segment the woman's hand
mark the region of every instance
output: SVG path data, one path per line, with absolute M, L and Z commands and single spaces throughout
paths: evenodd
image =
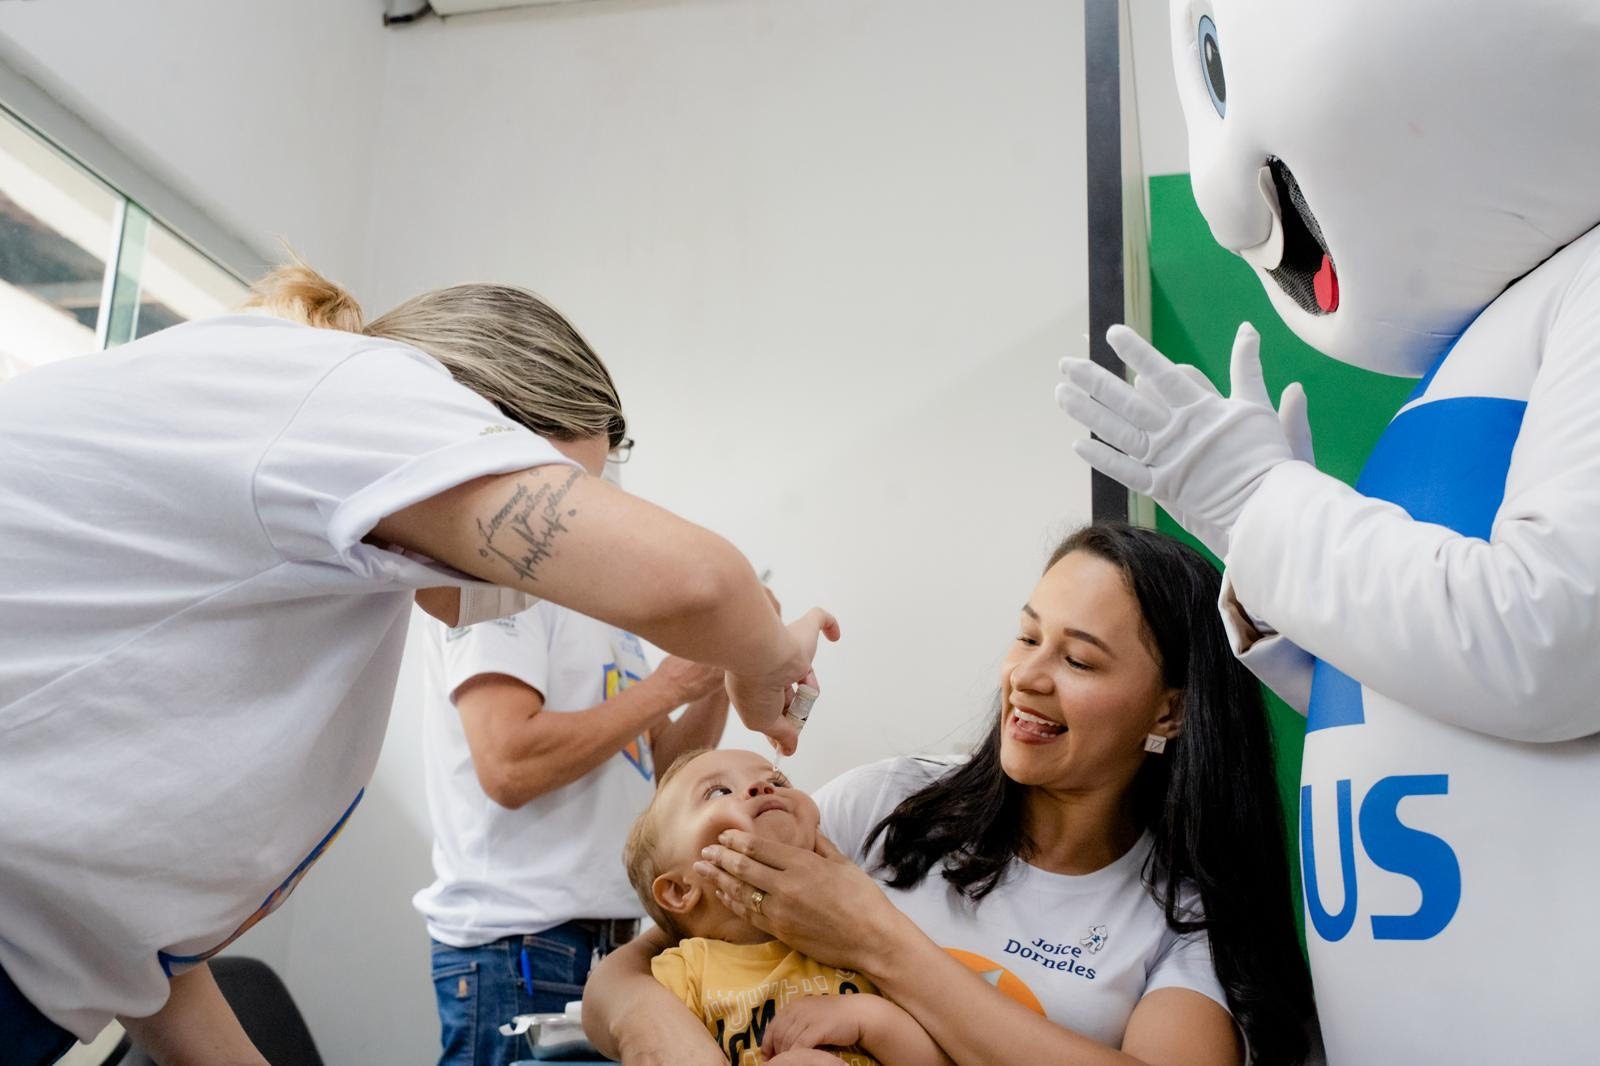
M 921 936 L 884 895 L 880 887 L 819 833 L 815 852 L 759 838 L 741 831 L 727 830 L 719 837 L 720 844 L 707 847 L 695 871 L 712 880 L 718 896 L 736 915 L 800 951 L 829 964 L 871 973 L 906 936 Z M 759 913 L 750 907 L 753 892 L 763 892 Z
M 795 684 L 813 677 L 811 665 L 820 637 L 836 642 L 841 634 L 837 620 L 828 612 L 820 608 L 814 608 L 786 627 L 795 642 L 795 653 L 790 660 L 772 672 L 762 675 L 727 674 L 726 684 L 730 701 L 747 727 L 768 735 L 783 755 L 793 754 L 798 743 L 798 730 L 793 721 L 783 714 L 792 698 Z
M 651 929 L 604 957 L 591 972 L 583 996 L 583 1025 L 590 1042 L 603 1054 L 628 1066 L 719 1066 L 727 1062 L 726 1056 L 711 1038 L 702 1022 L 674 995 L 651 975 L 651 959 L 673 943 L 658 929 Z

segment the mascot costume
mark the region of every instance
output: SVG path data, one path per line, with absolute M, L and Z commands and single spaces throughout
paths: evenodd
M 1227 559 L 1222 608 L 1238 653 L 1269 685 L 1308 712 L 1300 807 L 1308 946 L 1328 1057 L 1337 1064 L 1593 1061 L 1600 1052 L 1600 396 L 1600 1 L 1340 0 L 1175 0 L 1171 17 L 1177 81 L 1189 130 L 1193 191 L 1216 239 L 1253 265 L 1280 316 L 1311 345 L 1339 361 L 1422 380 L 1375 447 L 1354 490 L 1310 466 L 1304 395 L 1293 385 L 1275 413 L 1263 386 L 1255 331 L 1240 327 L 1227 397 L 1120 326 L 1107 339 L 1138 378 L 1133 386 L 1082 359 L 1065 360 L 1060 403 L 1099 437 L 1075 445 L 1089 464 L 1156 500 Z

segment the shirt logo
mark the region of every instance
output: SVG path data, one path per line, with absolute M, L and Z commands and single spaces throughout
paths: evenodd
M 1087 934 L 1079 941 L 1080 945 L 1087 949 L 1090 954 L 1097 954 L 1105 945 L 1108 935 L 1107 927 L 1102 924 L 1089 927 Z
M 1053 942 L 1041 937 L 1035 937 L 1030 944 L 1024 944 L 1015 939 L 1007 938 L 1004 950 L 1005 954 L 1013 955 L 1048 970 L 1063 972 L 1092 982 L 1097 978 L 1097 971 L 1083 962 L 1084 948 L 1078 945 L 1061 942 Z
M 1041 1016 L 1046 1016 L 1045 1008 L 1026 983 L 1010 970 L 995 961 L 977 954 L 953 948 L 945 948 L 946 952 L 974 972 L 1004 995 Z
M 622 756 L 647 782 L 654 779 L 653 761 L 647 737 L 641 735 L 630 741 L 621 751 Z M 609 700 L 641 680 L 640 675 L 614 662 L 604 664 L 604 698 Z

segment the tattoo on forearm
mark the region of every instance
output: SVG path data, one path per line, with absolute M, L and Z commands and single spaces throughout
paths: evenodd
M 577 516 L 577 509 L 564 506 L 572 487 L 583 474 L 571 468 L 562 484 L 546 483 L 531 492 L 526 482 L 520 482 L 505 503 L 486 521 L 481 519 L 476 523 L 484 544 L 478 549 L 481 556 L 499 558 L 519 576 L 528 581 L 536 581 L 538 566 L 554 555 L 556 538 L 570 530 L 564 520 Z

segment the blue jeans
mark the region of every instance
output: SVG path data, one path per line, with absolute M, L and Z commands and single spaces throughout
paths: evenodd
M 477 947 L 457 948 L 432 941 L 432 974 L 441 1025 L 441 1066 L 506 1066 L 529 1055 L 524 1037 L 502 1037 L 498 1028 L 520 1013 L 561 1013 L 568 1002 L 580 999 L 592 962 L 632 936 L 630 923 L 577 919 L 537 934 L 507 937 Z M 527 963 L 527 980 L 524 976 L 524 956 Z
M 8 1066 L 47 1066 L 58 1061 L 77 1041 L 72 1034 L 49 1020 L 28 1001 L 1 968 L 0 970 L 0 1051 L 4 1051 L 3 1060 Z

